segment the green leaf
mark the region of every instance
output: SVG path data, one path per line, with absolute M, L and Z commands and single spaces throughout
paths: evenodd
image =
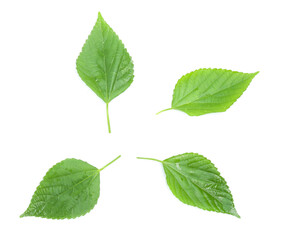
M 198 116 L 209 113 L 220 112 L 224 112 L 240 97 L 247 88 L 252 80 L 258 73 L 243 73 L 229 70 L 217 69 L 200 69 L 183 76 L 176 84 L 174 91 L 172 103 L 172 107 L 160 112 L 173 109 L 180 110 L 191 116 Z
M 80 77 L 107 105 L 107 115 L 109 131 L 110 132 L 110 127 L 108 111 L 108 106 L 109 102 L 126 90 L 129 87 L 133 80 L 134 75 L 133 64 L 131 57 L 127 51 L 119 38 L 109 25 L 104 20 L 100 13 L 98 15 L 98 19 L 91 33 L 86 41 L 76 62 L 77 70 Z
M 33 195 L 30 205 L 24 213 L 20 217 L 32 216 L 53 219 L 69 219 L 78 217 L 84 215 L 94 208 L 98 200 L 100 193 L 100 171 L 102 170 L 120 157 L 119 156 L 103 168 L 99 169 L 81 160 L 75 159 L 67 159 L 60 162 L 55 165 L 48 171 Z
M 141 159 L 147 159 L 161 162 L 165 171 L 167 183 L 173 194 L 181 201 L 186 204 L 200 208 L 205 210 L 226 213 L 240 218 L 236 210 L 233 202 L 233 198 L 225 180 L 220 175 L 215 166 L 211 162 L 211 161 L 200 155 L 195 153 L 185 153 L 185 154 L 174 156 L 163 161 L 149 158 L 138 158 Z

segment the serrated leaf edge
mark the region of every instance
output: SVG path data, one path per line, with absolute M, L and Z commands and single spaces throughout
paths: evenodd
M 205 70 L 219 70 L 229 72 L 235 73 L 248 74 L 254 74 L 253 79 L 259 72 L 259 71 L 252 73 L 246 73 L 238 71 L 228 70 L 229 69 L 215 68 L 200 68 L 196 70 L 186 74 L 182 75 L 182 76 L 177 82 L 174 88 L 172 98 L 171 108 L 167 109 L 170 110 L 177 110 L 185 113 L 190 116 L 194 116 L 195 115 L 191 115 L 173 106 L 173 100 L 175 93 L 175 89 L 181 85 L 184 80 L 184 76 L 185 77 L 194 73 L 198 71 Z M 240 96 L 234 101 L 230 107 L 235 103 L 237 102 L 237 101 L 242 95 L 245 91 L 245 89 Z M 226 108 L 225 112 L 227 110 Z
M 164 160 L 162 162 L 163 165 L 169 163 L 166 161 L 175 157 L 179 157 L 188 154 L 195 154 L 197 156 L 202 157 L 207 160 L 208 160 L 211 165 L 215 168 L 218 173 L 218 174 L 222 179 L 226 185 L 227 188 L 230 193 L 233 205 L 234 214 L 230 213 L 226 213 L 218 211 L 214 210 L 216 211 L 207 210 L 209 209 L 200 208 L 196 206 L 185 203 L 180 200 L 180 202 L 189 206 L 197 207 L 198 208 L 202 210 L 204 210 L 210 212 L 214 212 L 226 214 L 234 216 L 238 218 L 241 218 L 239 214 L 237 213 L 234 202 L 233 196 L 228 185 L 226 181 L 221 175 L 217 168 L 209 159 L 202 155 L 197 153 L 189 152 L 187 152 L 182 154 L 176 155 L 175 155 Z M 168 185 L 169 188 L 172 193 L 172 195 L 178 199 L 179 200 L 173 193 Z M 167 175 L 166 177 L 166 182 L 167 180 Z
M 102 21 L 107 24 L 111 31 L 116 35 L 120 42 L 123 46 L 125 51 L 127 52 L 131 59 L 132 68 L 133 74 L 130 82 L 127 87 L 124 91 L 128 89 L 132 83 L 134 78 L 134 65 L 132 57 L 129 53 L 127 49 L 122 41 L 116 33 L 109 24 L 105 21 L 100 12 L 98 12 L 98 18 L 91 31 L 86 40 L 81 49 L 81 51 L 76 60 L 76 69 L 78 73 L 78 60 L 82 52 L 84 47 L 87 43 L 87 42 L 95 28 L 98 21 Z M 99 97 L 106 103 L 109 103 L 114 99 L 106 101 L 102 99 L 105 97 L 101 96 L 103 97 Z M 84 81 L 83 82 L 90 88 Z M 93 91 L 97 95 L 98 95 L 97 93 Z M 118 97 L 120 94 L 117 96 Z
M 67 217 L 59 218 L 39 216 L 29 215 L 25 215 L 25 214 L 28 209 L 30 205 L 31 201 L 35 195 L 36 192 L 40 186 L 42 182 L 44 182 L 46 176 L 49 171 L 53 168 L 60 164 L 64 161 L 69 159 L 81 161 L 90 165 L 94 167 L 94 166 L 85 161 L 79 159 L 71 158 L 67 158 L 55 164 L 47 171 L 45 175 L 41 181 L 38 185 L 36 189 L 33 194 L 28 207 L 23 214 L 20 215 L 20 218 L 27 217 L 34 217 L 46 219 L 58 220 L 71 219 L 75 219 L 83 216 L 87 214 L 93 210 L 95 206 L 98 202 L 98 200 L 100 197 L 100 189 L 99 190 L 99 196 L 97 200 L 97 201 L 94 206 L 85 213 L 81 215 L 74 217 Z M 97 175 L 100 175 L 100 171 L 95 167 L 95 171 L 97 170 L 99 171 Z M 99 187 L 100 188 L 100 185 Z

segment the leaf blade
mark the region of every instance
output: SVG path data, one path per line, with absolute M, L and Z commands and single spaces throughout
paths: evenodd
M 133 80 L 133 62 L 122 42 L 117 35 L 105 21 L 99 12 L 97 21 L 83 48 L 76 62 L 77 69 L 78 73 L 81 78 L 104 102 L 108 103 L 127 89 L 131 84 Z
M 212 162 L 201 155 L 193 153 L 187 153 L 179 155 L 167 159 L 162 162 L 166 176 L 166 180 L 169 187 L 173 194 L 182 202 L 186 204 L 200 208 L 204 210 L 226 213 L 240 218 L 235 208 L 232 195 L 223 177 L 221 177 L 215 166 L 211 163 Z
M 198 116 L 209 113 L 220 112 L 224 112 L 240 97 L 247 88 L 252 80 L 259 72 L 251 73 L 243 73 L 229 70 L 219 69 L 199 69 L 195 71 L 184 75 L 177 83 L 174 90 L 172 104 L 172 109 L 180 110 L 191 116 Z
M 96 204 L 100 194 L 100 177 L 99 170 L 95 167 L 81 160 L 75 159 L 66 159 L 53 166 L 46 174 L 40 184 L 37 188 L 27 209 L 20 217 L 32 216 L 53 219 L 69 219 L 79 217 L 86 214 L 93 209 Z

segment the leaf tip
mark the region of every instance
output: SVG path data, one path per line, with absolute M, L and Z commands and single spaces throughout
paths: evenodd
M 18 217 L 22 218 L 25 217 L 34 216 L 32 212 L 30 211 L 29 207 Z
M 98 12 L 98 20 L 103 20 L 103 18 L 100 12 Z
M 237 212 L 235 208 L 233 208 L 230 212 L 230 214 L 240 219 L 241 218 L 239 214 Z
M 23 213 L 18 217 L 22 218 L 27 216 L 25 211 L 24 213 Z

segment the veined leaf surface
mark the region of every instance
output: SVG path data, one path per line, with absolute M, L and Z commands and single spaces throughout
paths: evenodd
M 175 156 L 174 156 L 163 161 L 152 159 L 157 161 L 162 162 L 165 173 L 168 186 L 174 195 L 181 201 L 186 204 L 206 210 L 229 214 L 238 217 L 239 216 L 235 208 L 232 195 L 226 182 L 223 177 L 221 177 L 216 167 L 207 159 L 201 155 L 194 153 L 187 153 Z M 140 158 L 143 159 L 150 159 L 148 158 Z
M 78 73 L 81 78 L 107 105 L 107 116 L 108 114 L 108 106 L 109 102 L 126 90 L 129 87 L 133 80 L 134 75 L 133 64 L 131 57 L 127 51 L 119 38 L 109 25 L 105 21 L 99 12 L 98 19 L 91 33 L 86 41 L 78 58 L 76 64 Z M 109 116 L 108 118 L 108 125 L 109 123 Z M 110 130 L 110 124 L 109 126 L 109 132 Z
M 191 116 L 197 116 L 209 113 L 220 112 L 224 112 L 240 97 L 247 88 L 252 80 L 258 73 L 243 73 L 229 70 L 219 69 L 200 69 L 183 76 L 177 83 L 174 90 L 172 103 L 172 107 L 166 110 L 174 109 L 183 111 L 184 112 Z
M 62 161 L 53 166 L 47 173 L 37 188 L 27 209 L 21 216 L 22 217 L 33 216 L 54 219 L 69 219 L 78 217 L 84 215 L 94 208 L 100 195 L 100 171 L 120 157 L 120 156 L 101 169 L 99 169 L 81 160 L 71 158 Z

